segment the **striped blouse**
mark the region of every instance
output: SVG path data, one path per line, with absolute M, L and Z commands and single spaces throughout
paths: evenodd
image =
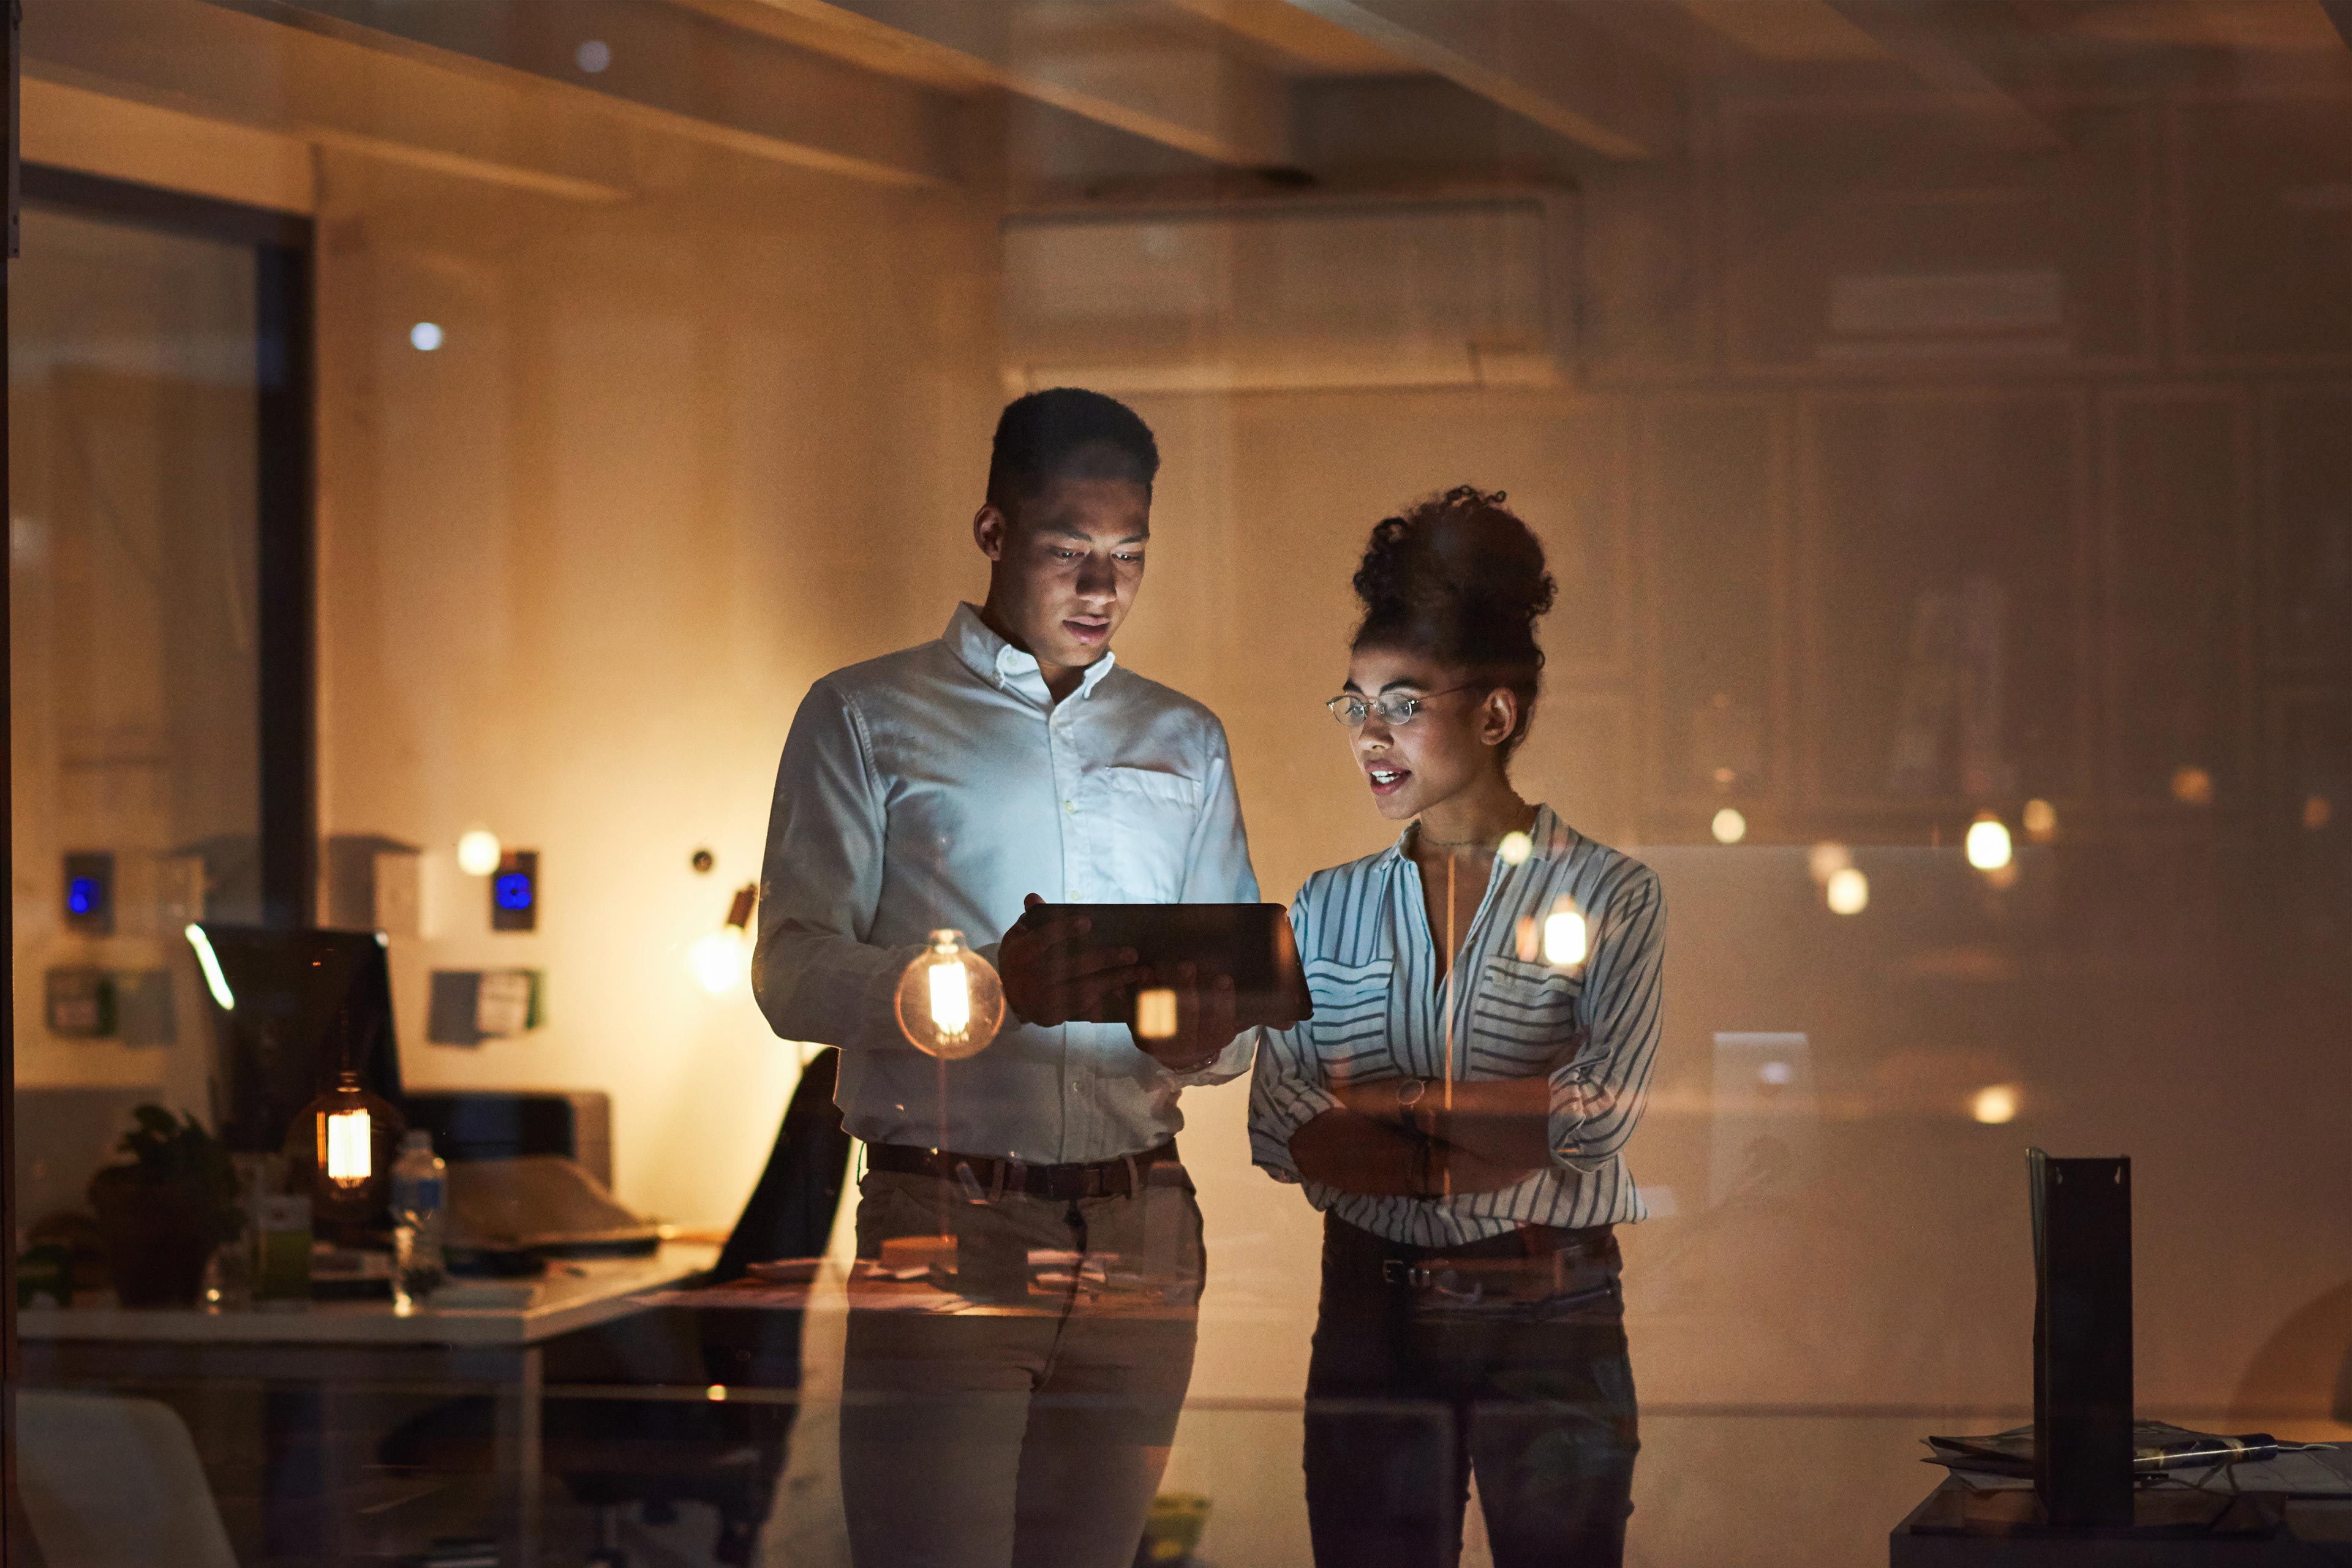
M 1454 1072 L 1460 1081 L 1549 1076 L 1551 1166 L 1503 1191 L 1431 1199 L 1354 1194 L 1305 1181 L 1309 1201 L 1358 1226 L 1409 1245 L 1446 1246 L 1506 1233 L 1520 1221 L 1574 1227 L 1647 1217 L 1622 1152 L 1640 1115 L 1660 1033 L 1664 901 L 1655 872 L 1628 856 L 1581 837 L 1541 805 L 1531 831 L 1532 851 L 1516 867 L 1498 856 L 1452 976 L 1440 976 L 1419 869 L 1400 841 L 1382 853 L 1312 875 L 1289 911 L 1314 1005 L 1314 1017 L 1289 1030 L 1266 1032 L 1255 1066 L 1250 1117 L 1254 1161 L 1280 1181 L 1302 1183 L 1287 1145 L 1301 1126 L 1339 1104 L 1332 1089 L 1407 1078 L 1443 1080 L 1451 1010 Z M 1554 968 L 1529 939 L 1564 901 L 1586 921 L 1589 952 L 1583 961 Z

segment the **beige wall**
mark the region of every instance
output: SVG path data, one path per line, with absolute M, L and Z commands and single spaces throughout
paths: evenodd
M 832 667 L 930 635 L 978 575 L 956 526 L 971 503 L 992 411 L 986 363 L 988 232 L 948 199 L 867 195 L 835 182 L 713 163 L 663 198 L 610 206 L 549 201 L 330 158 L 321 195 L 320 818 L 326 832 L 380 833 L 425 847 L 426 937 L 394 944 L 408 1079 L 418 1085 L 595 1088 L 614 1097 L 619 1193 L 642 1209 L 691 1224 L 730 1223 L 771 1142 L 798 1058 L 770 1036 L 745 988 L 714 999 L 688 971 L 688 946 L 721 923 L 732 889 L 756 878 L 776 755 L 806 683 Z M 537 966 L 547 974 L 548 1023 L 525 1037 L 453 1048 L 422 1039 L 430 969 Z M 457 873 L 452 846 L 475 825 L 541 854 L 542 911 L 535 934 L 491 934 L 484 882 Z M 407 332 L 425 319 L 443 326 L 445 346 L 419 353 Z M 688 868 L 702 846 L 718 857 L 709 877 Z

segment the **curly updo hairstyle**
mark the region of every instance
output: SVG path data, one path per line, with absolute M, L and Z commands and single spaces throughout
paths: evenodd
M 1517 725 L 1502 745 L 1505 761 L 1519 746 L 1531 721 L 1546 657 L 1534 637 L 1534 622 L 1552 607 L 1557 591 L 1540 543 L 1528 526 L 1504 505 L 1506 495 L 1463 485 L 1429 498 L 1376 525 L 1352 584 L 1365 609 L 1350 646 L 1412 652 L 1465 671 L 1469 682 L 1512 689 L 1518 700 Z

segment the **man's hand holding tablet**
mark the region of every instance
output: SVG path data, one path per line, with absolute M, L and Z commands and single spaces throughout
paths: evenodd
M 1077 1020 L 1129 1024 L 1138 1047 L 1175 1072 L 1202 1068 L 1243 1031 L 1260 1026 L 1287 1026 L 1312 1014 L 1285 910 L 1275 904 L 1139 904 L 1052 905 L 1031 894 L 1024 912 L 1002 946 L 1008 1004 L 1025 1019 L 1048 1024 Z
M 1130 1005 L 1129 991 L 1150 975 L 1132 947 L 1097 946 L 1090 942 L 1092 919 L 1081 912 L 1051 912 L 1039 894 L 1025 897 L 1024 916 L 1006 931 L 1000 945 L 998 968 L 1008 1007 L 1024 1021 L 1049 1027 L 1074 1021 L 1126 1021 Z

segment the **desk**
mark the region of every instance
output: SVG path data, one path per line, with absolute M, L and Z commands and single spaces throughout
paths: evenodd
M 17 1318 L 26 1382 L 68 1387 L 142 1381 L 386 1385 L 403 1391 L 457 1384 L 495 1389 L 497 1472 L 509 1506 L 502 1510 L 503 1563 L 536 1568 L 541 1513 L 543 1349 L 551 1340 L 642 1310 L 644 1293 L 672 1286 L 712 1266 L 719 1249 L 704 1244 L 670 1242 L 651 1256 L 553 1263 L 527 1306 L 505 1309 L 420 1310 L 403 1315 L 387 1301 L 324 1301 L 230 1312 L 100 1307 L 23 1310 Z
M 2186 1534 L 2163 1537 L 1960 1534 L 1931 1528 L 1936 1515 L 1948 1512 L 1969 1489 L 1958 1477 L 1948 1478 L 1895 1529 L 1890 1539 L 1890 1568 L 2322 1568 L 2326 1565 L 2352 1565 L 2352 1450 L 2290 1456 L 2317 1472 L 2310 1479 L 2341 1490 L 2338 1496 L 2305 1496 L 2294 1489 L 2299 1483 L 2263 1466 L 2247 1466 L 2249 1493 L 2285 1494 L 2284 1529 L 2268 1538 Z

